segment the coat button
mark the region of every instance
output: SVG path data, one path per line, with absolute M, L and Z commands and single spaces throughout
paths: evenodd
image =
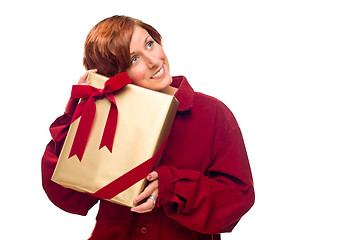
M 142 234 L 146 234 L 148 231 L 147 227 L 142 227 L 140 230 Z

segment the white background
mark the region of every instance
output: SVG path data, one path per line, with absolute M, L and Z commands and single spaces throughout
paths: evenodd
M 1 196 L 0 214 L 3 221 L 0 235 L 8 239 L 87 239 L 95 223 L 96 208 L 92 209 L 87 218 L 66 213 L 51 204 L 41 187 L 40 161 L 45 147 L 50 138 L 48 128 L 54 119 L 62 113 L 70 93 L 71 87 L 83 73 L 82 58 L 84 40 L 91 27 L 104 18 L 117 14 L 136 17 L 154 26 L 163 36 L 165 50 L 169 58 L 172 75 L 185 75 L 195 89 L 219 98 L 232 110 L 238 121 L 243 133 L 255 181 L 256 203 L 231 233 L 222 235 L 224 240 L 277 239 L 360 239 L 359 153 L 360 133 L 359 95 L 360 57 L 360 7 L 358 1 L 341 0 L 309 0 L 195 1 L 41 1 L 6 1 L 0 5 L 1 42 L 0 46 L 1 70 L 1 166 L 0 170 Z

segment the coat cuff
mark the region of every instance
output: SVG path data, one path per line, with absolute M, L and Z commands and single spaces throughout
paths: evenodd
M 167 166 L 161 166 L 153 170 L 158 173 L 159 189 L 157 205 L 157 207 L 162 207 L 169 203 L 174 191 L 173 174 L 171 167 Z

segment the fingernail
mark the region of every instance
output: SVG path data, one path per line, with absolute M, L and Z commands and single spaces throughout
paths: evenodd
M 151 180 L 152 179 L 152 175 L 150 173 L 147 177 L 148 180 Z

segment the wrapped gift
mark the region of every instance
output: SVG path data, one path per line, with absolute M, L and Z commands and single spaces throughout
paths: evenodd
M 157 164 L 160 158 L 177 111 L 178 103 L 174 96 L 167 94 L 150 90 L 131 84 L 126 72 L 109 79 L 99 74 L 90 72 L 88 78 L 89 86 L 81 85 L 73 86 L 72 98 L 81 98 L 76 110 L 56 166 L 52 179 L 55 182 L 63 186 L 123 205 L 130 207 L 134 206 L 133 201 L 142 191 L 146 184 L 146 177 Z

